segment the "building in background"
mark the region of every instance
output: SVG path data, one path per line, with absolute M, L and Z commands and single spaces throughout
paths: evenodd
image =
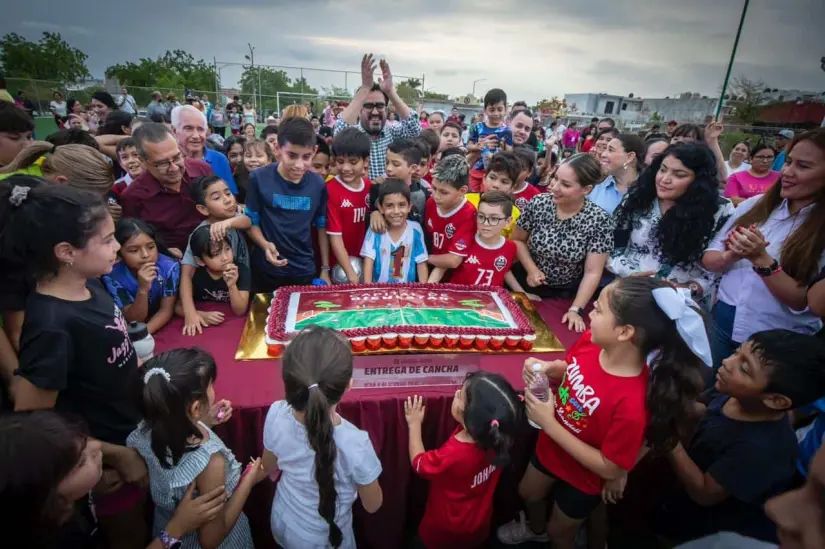
M 708 116 L 714 116 L 718 105 L 718 98 L 712 98 L 695 93 L 682 93 L 678 98 L 645 98 L 642 107 L 642 115 L 646 120 L 650 120 L 656 115 L 658 119 L 666 121 L 675 120 L 681 123 L 691 123 L 702 124 Z M 726 115 L 729 107 L 724 107 L 722 115 Z
M 825 102 L 825 91 L 819 92 L 794 89 L 781 89 L 773 88 L 765 90 L 765 103 L 777 101 L 779 102 L 794 101 L 819 102 Z
M 569 119 L 591 118 L 596 117 L 602 118 L 609 117 L 614 118 L 620 126 L 624 127 L 644 122 L 641 115 L 643 100 L 631 94 L 625 96 L 602 93 L 581 93 L 577 94 L 565 94 L 564 99 L 567 103 Z
M 469 123 L 474 115 L 483 112 L 483 106 L 479 103 L 478 99 L 468 95 L 466 96 L 457 97 L 453 100 L 424 99 L 421 103 L 423 112 L 431 113 L 436 110 L 443 111 L 449 117 L 453 108 L 457 109 L 459 114 L 465 114 L 465 123 Z
M 825 102 L 815 101 L 795 100 L 765 106 L 761 110 L 758 117 L 757 124 L 764 125 L 800 129 L 812 129 L 820 125 L 825 118 Z

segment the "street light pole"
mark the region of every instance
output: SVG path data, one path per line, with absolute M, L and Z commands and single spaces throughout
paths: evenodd
M 253 80 L 252 84 L 253 90 L 253 103 L 257 111 L 258 101 L 257 94 L 255 90 L 254 77 L 254 52 L 255 48 L 248 42 L 249 55 L 245 55 L 245 58 L 250 61 L 250 67 L 253 72 Z
M 479 81 L 480 82 L 487 80 L 486 78 L 482 78 L 473 81 L 472 94 L 473 97 L 475 97 L 475 91 L 476 85 Z

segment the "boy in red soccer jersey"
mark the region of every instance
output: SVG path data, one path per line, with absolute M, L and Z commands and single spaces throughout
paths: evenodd
M 526 292 L 510 271 L 516 260 L 517 247 L 514 242 L 501 235 L 501 227 L 508 223 L 512 215 L 513 199 L 502 191 L 488 191 L 481 195 L 477 217 L 477 232 L 470 242 L 459 266 L 453 271 L 450 282 L 457 284 L 501 287 L 505 284 L 514 291 L 524 293 L 532 300 L 539 299 Z M 428 282 L 439 282 L 431 275 Z
M 527 179 L 534 173 L 536 162 L 536 153 L 529 146 L 520 145 L 515 147 L 512 151 L 521 162 L 521 170 L 511 193 L 516 206 L 520 210 L 524 210 L 528 202 L 541 193 L 537 187 L 527 182 Z
M 338 132 L 332 143 L 332 155 L 337 174 L 327 185 L 328 198 L 327 205 L 327 232 L 330 242 L 332 266 L 337 264 L 341 266 L 351 284 L 359 284 L 361 280 L 352 267 L 349 257 L 359 257 L 361 249 L 367 229 L 365 222 L 370 203 L 371 182 L 363 178 L 370 154 L 370 140 L 366 134 L 355 128 L 349 128 Z
M 461 262 L 476 230 L 475 224 L 476 208 L 465 199 L 468 187 L 469 165 L 460 154 L 446 157 L 435 166 L 432 187 L 432 197 L 428 200 L 425 208 L 426 230 L 430 247 L 429 263 L 435 267 L 433 274 L 437 280 L 441 279 L 446 269 L 457 267 Z

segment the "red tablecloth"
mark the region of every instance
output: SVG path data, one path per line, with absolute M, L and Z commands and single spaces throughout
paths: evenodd
M 358 503 L 354 508 L 356 535 L 359 547 L 377 549 L 401 547 L 404 531 L 414 531 L 422 515 L 426 498 L 427 484 L 412 473 L 409 461 L 406 423 L 403 411 L 403 400 L 410 394 L 422 394 L 426 397 L 427 413 L 423 427 L 425 448 L 436 448 L 449 437 L 456 425 L 449 410 L 456 387 L 441 387 L 358 389 L 347 392 L 337 410 L 341 415 L 368 433 L 383 467 L 380 483 L 384 493 L 384 504 L 376 514 L 368 515 Z M 217 398 L 231 399 L 235 412 L 227 424 L 219 427 L 218 432 L 242 463 L 261 455 L 264 419 L 270 404 L 284 397 L 279 360 L 236 361 L 234 357 L 246 319 L 233 316 L 227 307 L 213 306 L 226 314 L 226 321 L 220 326 L 206 329 L 200 337 L 181 336 L 182 320 L 177 318 L 155 336 L 157 353 L 174 348 L 198 346 L 212 353 L 218 363 L 218 376 L 215 388 Z M 536 432 L 525 423 L 513 453 L 513 463 L 503 471 L 495 499 L 496 523 L 511 519 L 518 504 L 517 486 L 534 445 Z M 256 548 L 276 547 L 270 532 L 269 518 L 274 486 L 265 480 L 252 493 L 245 508 L 251 524 Z M 482 355 L 481 368 L 501 374 L 517 389 L 522 389 L 521 370 L 526 354 Z M 578 336 L 559 322 L 571 302 L 563 300 L 545 300 L 536 307 L 565 347 L 571 346 Z M 543 359 L 560 358 L 560 354 L 539 355 Z

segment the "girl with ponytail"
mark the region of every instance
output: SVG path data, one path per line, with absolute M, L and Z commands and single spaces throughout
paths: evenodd
M 271 510 L 271 528 L 276 542 L 285 549 L 324 549 L 329 548 L 356 549 L 352 523 L 352 505 L 359 496 L 366 512 L 374 513 L 381 507 L 383 496 L 378 481 L 382 468 L 366 432 L 360 430 L 336 413 L 337 404 L 351 385 L 353 362 L 350 343 L 333 330 L 316 327 L 300 333 L 286 349 L 282 363 L 282 371 L 286 400 L 273 403 L 267 415 L 264 430 L 264 467 L 268 472 L 278 468 L 282 473 Z
M 231 402 L 224 400 L 215 402 L 214 382 L 217 376 L 217 367 L 212 356 L 197 348 L 171 350 L 156 356 L 139 367 L 134 382 L 135 401 L 144 419 L 127 439 L 127 445 L 137 451 L 146 462 L 149 473 L 151 494 L 154 505 L 153 535 L 159 535 L 167 547 L 173 547 L 176 540 L 181 542 L 180 549 L 218 548 L 227 549 L 246 549 L 253 546 L 248 521 L 242 510 L 253 486 L 266 477 L 260 458 L 253 460 L 242 474 L 240 464 L 211 427 L 229 420 L 232 413 Z M 228 498 L 222 510 L 211 520 L 178 540 L 174 539 L 167 527 L 192 482 L 201 495 L 223 486 Z
M 426 451 L 422 440 L 421 427 L 425 412 L 421 396 L 408 397 L 405 403 L 405 414 L 409 429 L 409 453 L 413 468 L 418 475 L 431 481 L 425 513 L 418 530 L 420 544 L 427 549 L 474 548 L 483 547 L 489 535 L 494 493 L 502 470 L 509 462 L 509 453 L 522 420 L 523 407 L 516 392 L 502 376 L 482 371 L 468 374 L 463 386 L 456 392 L 451 408 L 452 415 L 459 424 L 450 438 L 437 450 Z
M 547 402 L 540 401 L 529 391 L 524 395 L 528 417 L 541 427 L 536 450 L 518 489 L 525 502 L 526 517 L 499 528 L 499 539 L 506 543 L 549 539 L 555 548 L 572 549 L 577 529 L 600 503 L 605 485 L 620 481 L 644 453 L 643 444 L 655 453 L 664 453 L 673 449 L 692 421 L 693 407 L 703 385 L 701 370 L 712 365 L 709 341 L 703 317 L 687 290 L 675 288 L 665 281 L 643 277 L 626 277 L 608 285 L 598 298 L 590 315 L 592 328 L 569 350 L 565 360 L 547 362 L 527 359 L 523 376 L 528 386 L 532 383 L 535 363 L 549 377 L 560 381 L 558 388 Z M 548 524 L 545 499 L 551 488 L 555 488 L 555 502 Z

